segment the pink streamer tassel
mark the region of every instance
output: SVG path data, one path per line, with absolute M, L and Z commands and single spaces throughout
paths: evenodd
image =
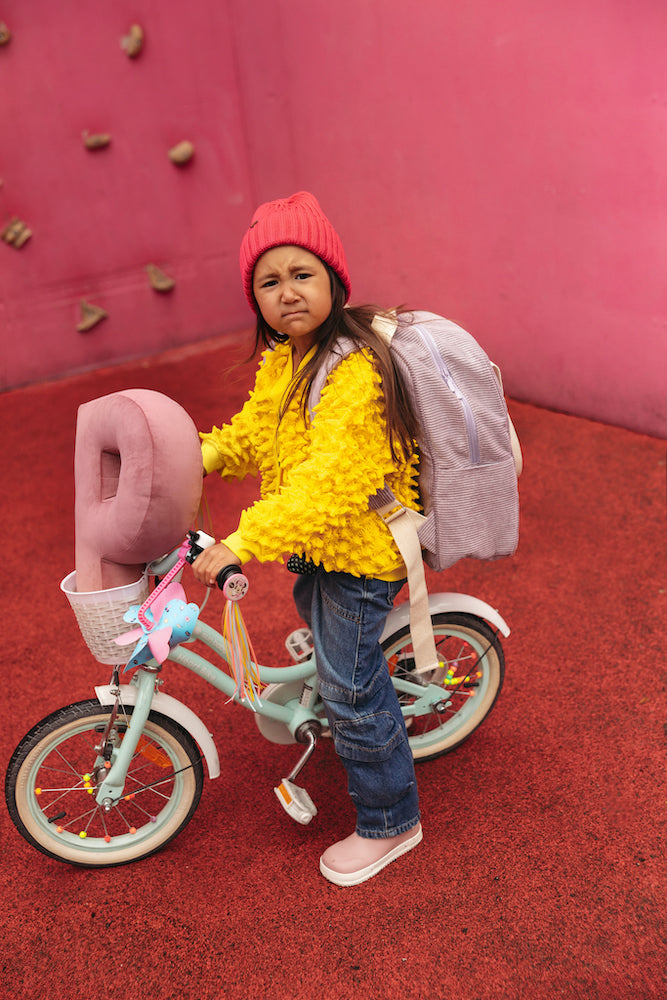
M 240 701 L 247 700 L 254 711 L 254 704 L 260 705 L 259 691 L 260 685 L 256 656 L 242 616 L 237 601 L 228 600 L 225 607 L 223 618 L 223 635 L 229 645 L 230 653 L 230 665 L 236 685 L 234 696 Z

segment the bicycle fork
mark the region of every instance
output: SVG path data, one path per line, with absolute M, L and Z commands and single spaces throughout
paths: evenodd
M 123 799 L 128 770 L 141 738 L 143 730 L 149 715 L 155 691 L 155 672 L 139 668 L 132 682 L 137 691 L 128 725 L 119 747 L 113 738 L 118 722 L 118 713 L 120 705 L 120 687 L 116 670 L 114 674 L 112 694 L 117 694 L 108 723 L 97 747 L 98 758 L 95 766 L 97 782 L 96 803 L 108 813 Z M 279 802 L 291 818 L 303 825 L 308 824 L 317 814 L 317 808 L 305 789 L 294 782 L 312 756 L 322 729 L 320 723 L 313 718 L 310 706 L 314 696 L 313 688 L 304 684 L 294 735 L 297 742 L 305 745 L 305 749 L 293 769 L 274 790 Z M 302 721 L 298 722 L 298 715 L 302 712 Z
M 118 690 L 108 723 L 98 748 L 98 774 L 101 779 L 98 785 L 96 800 L 99 806 L 108 812 L 120 801 L 124 792 L 126 779 L 130 763 L 136 751 L 150 711 L 155 688 L 155 679 L 154 672 L 140 668 L 132 682 L 137 686 L 137 695 L 130 720 L 119 748 L 110 738 L 117 724 L 117 718 L 120 699 L 120 688 L 117 671 L 114 672 L 114 685 Z

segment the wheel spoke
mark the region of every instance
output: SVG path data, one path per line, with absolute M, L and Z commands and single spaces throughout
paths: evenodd
M 108 711 L 93 701 L 60 710 L 34 728 L 18 746 L 8 767 L 7 800 L 12 818 L 23 837 L 44 853 L 65 861 L 92 866 L 118 864 L 151 854 L 177 834 L 188 821 L 199 800 L 203 779 L 202 757 L 190 735 L 177 724 L 162 716 L 151 716 L 142 733 L 127 776 L 125 794 L 107 810 L 93 799 L 83 803 L 81 795 L 96 796 L 96 774 L 102 762 L 99 746 L 105 732 L 110 746 L 121 744 L 124 734 L 108 726 Z
M 451 750 L 469 736 L 489 712 L 501 688 L 504 671 L 504 657 L 496 634 L 481 620 L 465 614 L 444 613 L 433 617 L 434 632 L 440 667 L 422 675 L 422 680 L 428 683 L 431 689 L 440 688 L 440 696 L 434 701 L 432 695 L 417 695 L 402 681 L 409 681 L 414 677 L 415 661 L 409 630 L 405 629 L 386 640 L 385 650 L 404 715 L 409 726 L 408 733 L 410 745 L 416 758 L 428 759 Z

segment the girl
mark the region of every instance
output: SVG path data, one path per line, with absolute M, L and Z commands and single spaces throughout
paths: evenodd
M 223 479 L 261 474 L 261 499 L 241 515 L 237 532 L 206 550 L 192 564 L 196 578 L 211 587 L 223 566 L 257 559 L 276 560 L 294 554 L 288 565 L 301 573 L 293 588 L 298 611 L 312 630 L 321 693 L 336 750 L 348 774 L 348 790 L 357 812 L 356 831 L 321 855 L 320 871 L 338 886 L 362 883 L 422 840 L 413 760 L 401 711 L 379 643 L 385 619 L 405 579 L 405 568 L 387 526 L 368 506 L 368 498 L 386 483 L 404 505 L 417 509 L 415 427 L 399 377 L 393 367 L 386 344 L 372 330 L 375 308 L 345 308 L 351 285 L 341 241 L 313 195 L 301 191 L 291 197 L 260 205 L 242 242 L 239 260 L 246 298 L 257 316 L 256 343 L 265 349 L 251 397 L 230 424 L 201 435 L 204 472 L 219 471 Z M 315 408 L 309 408 L 309 391 L 318 374 L 328 373 Z M 335 365 L 337 338 L 350 338 L 354 349 Z

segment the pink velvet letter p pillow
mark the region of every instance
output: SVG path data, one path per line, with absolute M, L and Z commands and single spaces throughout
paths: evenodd
M 159 392 L 143 389 L 130 389 L 99 398 L 79 406 L 75 450 L 75 520 L 76 540 L 75 563 L 77 592 L 94 591 L 127 585 L 141 577 L 145 564 L 178 545 L 194 522 L 199 504 L 202 485 L 202 464 L 200 442 L 193 421 L 179 404 Z

